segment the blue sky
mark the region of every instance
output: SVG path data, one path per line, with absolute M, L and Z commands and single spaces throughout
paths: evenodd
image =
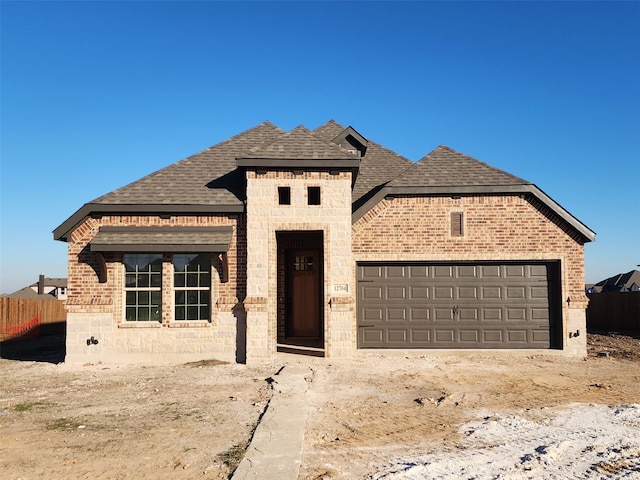
M 267 120 L 287 130 L 301 124 L 313 129 L 331 118 L 415 161 L 442 143 L 534 183 L 598 234 L 596 242 L 586 245 L 586 280 L 591 282 L 634 269 L 640 262 L 640 2 L 191 2 L 113 1 L 17 2 L 1 0 L 0 293 L 9 293 L 35 281 L 41 272 L 50 277 L 66 277 L 66 244 L 52 240 L 52 230 L 90 200 Z

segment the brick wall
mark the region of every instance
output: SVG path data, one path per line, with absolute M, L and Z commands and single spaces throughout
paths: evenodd
M 561 261 L 561 272 L 564 331 L 582 330 L 583 335 L 575 340 L 568 340 L 565 334 L 565 349 L 582 352 L 582 342 L 585 338 L 584 313 L 588 300 L 584 293 L 584 246 L 567 233 L 570 229 L 557 219 L 525 198 L 518 196 L 470 196 L 457 199 L 449 197 L 388 197 L 378 204 L 353 225 L 353 251 L 355 261 L 377 261 L 410 260 L 433 261 L 458 261 L 557 260 Z M 453 236 L 451 230 L 451 212 L 463 212 L 463 236 Z M 575 309 L 579 312 L 568 313 L 567 309 Z
M 165 352 L 171 358 L 204 358 L 216 357 L 227 360 L 236 360 L 238 325 L 244 322 L 241 303 L 246 294 L 246 225 L 243 216 L 233 215 L 173 216 L 167 219 L 152 215 L 124 216 L 106 215 L 99 218 L 88 218 L 70 236 L 68 244 L 68 308 L 67 361 L 85 361 L 101 359 L 131 361 L 150 355 L 155 358 Z M 214 255 L 212 273 L 212 323 L 173 321 L 173 302 L 171 252 L 163 254 L 163 304 L 162 323 L 152 322 L 124 323 L 124 270 L 121 253 L 106 252 L 107 283 L 99 283 L 98 273 L 101 267 L 96 253 L 90 251 L 90 242 L 101 226 L 234 226 L 228 258 L 228 282 L 221 282 L 222 260 Z M 99 340 L 98 345 L 86 345 L 86 339 L 93 336 Z

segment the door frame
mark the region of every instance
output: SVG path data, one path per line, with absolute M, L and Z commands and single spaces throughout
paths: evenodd
M 277 316 L 277 338 L 278 350 L 281 350 L 280 345 L 291 347 L 311 348 L 323 354 L 324 350 L 325 311 L 324 306 L 324 247 L 323 243 L 324 233 L 321 229 L 311 231 L 276 231 L 277 253 L 277 297 L 278 301 Z M 317 255 L 317 263 L 318 285 L 316 290 L 317 302 L 317 329 L 318 335 L 313 337 L 297 336 L 291 335 L 291 311 L 289 299 L 291 292 L 291 269 L 290 262 L 294 262 L 295 252 L 312 251 Z

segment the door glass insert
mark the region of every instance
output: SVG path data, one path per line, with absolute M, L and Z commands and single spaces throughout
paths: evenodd
M 294 271 L 313 271 L 314 267 L 313 256 L 295 256 L 294 261 Z

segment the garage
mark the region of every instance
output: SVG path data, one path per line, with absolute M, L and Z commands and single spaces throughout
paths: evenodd
M 545 349 L 558 347 L 559 326 L 558 262 L 493 263 L 489 262 L 459 263 L 367 263 L 357 264 L 358 348 L 438 348 Z

